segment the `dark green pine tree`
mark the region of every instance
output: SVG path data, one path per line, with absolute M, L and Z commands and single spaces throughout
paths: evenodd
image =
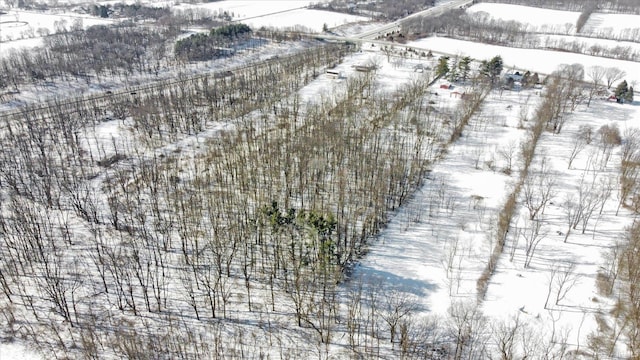
M 458 67 L 460 79 L 464 82 L 468 79 L 470 70 L 471 69 L 470 64 L 471 64 L 472 58 L 468 56 L 464 56 L 458 63 Z
M 634 98 L 634 90 L 632 86 L 630 86 L 629 89 L 626 94 L 625 99 L 626 102 L 632 103 Z
M 628 85 L 626 81 L 627 80 L 624 80 L 618 84 L 615 90 L 615 94 L 617 98 L 624 98 L 624 97 L 628 91 Z
M 629 103 L 633 102 L 634 92 L 633 87 L 629 87 L 627 82 L 624 80 L 618 84 L 615 90 L 615 95 L 618 100 L 618 102 L 629 102 Z
M 446 56 L 443 56 L 439 58 L 438 64 L 436 70 L 436 75 L 439 76 L 445 76 L 449 71 L 448 60 L 450 59 Z
M 487 77 L 490 81 L 492 85 L 494 85 L 503 69 L 503 60 L 499 54 L 490 60 L 483 60 L 480 69 L 481 74 Z

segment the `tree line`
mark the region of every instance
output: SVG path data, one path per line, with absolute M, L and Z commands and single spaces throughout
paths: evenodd
M 361 15 L 370 18 L 372 17 L 378 20 L 395 20 L 436 5 L 434 0 L 407 0 L 395 1 L 387 0 L 372 2 L 355 2 L 343 0 L 333 0 L 326 3 L 320 3 L 313 5 L 314 8 L 324 10 L 334 11 L 351 14 Z
M 492 18 L 486 13 L 468 13 L 463 10 L 459 9 L 447 12 L 436 18 L 424 18 L 418 17 L 407 20 L 402 23 L 402 30 L 409 38 L 422 37 L 435 33 L 450 37 L 495 45 L 524 48 L 544 48 L 633 61 L 640 59 L 640 54 L 630 46 L 619 45 L 613 46 L 589 45 L 578 38 L 572 41 L 552 37 L 551 34 L 566 35 L 573 35 L 577 26 L 584 26 L 584 24 L 573 24 L 559 25 L 552 27 L 544 26 L 539 28 L 528 24 Z M 627 29 L 619 34 L 607 33 L 596 29 L 594 33 L 581 32 L 579 36 L 592 37 L 599 37 L 623 41 L 640 41 L 640 29 Z

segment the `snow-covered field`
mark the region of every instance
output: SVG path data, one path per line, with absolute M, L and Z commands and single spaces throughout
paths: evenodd
M 96 18 L 89 16 L 74 14 L 58 14 L 19 10 L 7 10 L 4 15 L 0 15 L 0 50 L 4 50 L 7 42 L 33 38 L 38 38 L 48 34 L 54 34 L 64 28 L 68 30 L 78 27 L 84 28 L 95 25 L 104 24 L 112 24 L 114 20 Z
M 608 35 L 619 36 L 623 36 L 634 35 L 637 40 L 640 30 L 640 15 L 624 14 L 613 14 L 595 13 L 590 16 L 583 30 L 583 33 L 610 36 Z
M 308 29 L 314 32 L 321 32 L 325 24 L 329 29 L 347 24 L 352 23 L 368 21 L 369 19 L 364 17 L 345 14 L 339 14 L 321 10 L 303 9 L 295 9 L 287 12 L 264 16 L 251 18 L 241 21 L 255 28 L 265 27 L 280 28 L 299 28 Z
M 271 0 L 267 2 L 258 0 L 227 0 L 217 2 L 198 4 L 193 5 L 187 4 L 182 4 L 172 7 L 177 10 L 192 8 L 198 8 L 219 11 L 227 11 L 234 19 L 241 20 L 249 18 L 267 16 L 270 14 L 285 12 L 304 8 L 313 3 L 315 1 L 303 0 Z
M 616 67 L 626 72 L 628 82 L 640 82 L 640 63 L 613 59 L 606 59 L 599 57 L 571 53 L 532 49 L 523 49 L 477 43 L 468 41 L 439 37 L 431 37 L 411 42 L 410 45 L 452 55 L 467 55 L 477 59 L 488 59 L 499 54 L 503 58 L 506 68 L 513 68 L 546 74 L 550 74 L 562 64 L 582 64 L 585 69 L 593 66 Z
M 479 3 L 470 7 L 467 11 L 475 14 L 505 21 L 513 21 L 528 25 L 536 31 L 571 34 L 575 34 L 577 21 L 581 12 L 554 10 L 528 6 L 493 3 Z M 598 35 L 618 37 L 632 34 L 637 36 L 639 31 L 640 15 L 601 13 L 596 12 L 590 16 L 581 33 L 587 35 Z
M 317 2 L 305 0 L 283 1 L 269 1 L 269 5 L 265 6 L 265 1 L 247 0 L 229 0 L 217 2 L 193 5 L 181 4 L 172 8 L 179 12 L 188 9 L 203 9 L 220 13 L 228 13 L 234 21 L 240 21 L 255 28 L 268 27 L 285 29 L 296 28 L 316 32 L 321 32 L 324 26 L 331 28 L 346 24 L 369 20 L 364 17 L 318 10 L 308 9 L 309 5 Z

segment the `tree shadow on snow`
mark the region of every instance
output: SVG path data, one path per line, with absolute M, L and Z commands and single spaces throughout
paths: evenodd
M 407 293 L 420 297 L 424 297 L 437 289 L 437 285 L 424 280 L 408 278 L 386 271 L 372 268 L 368 266 L 363 266 L 359 265 L 358 272 L 364 288 L 376 287 L 385 292 L 393 291 Z

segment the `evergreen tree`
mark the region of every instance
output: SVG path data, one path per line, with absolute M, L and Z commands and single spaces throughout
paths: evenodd
M 459 75 L 462 81 L 465 82 L 468 78 L 470 70 L 470 64 L 472 60 L 472 58 L 468 56 L 464 56 L 459 62 L 458 65 Z
M 618 100 L 618 102 L 633 102 L 634 93 L 633 88 L 634 87 L 629 87 L 627 82 L 624 80 L 618 84 L 615 90 L 615 95 Z
M 438 65 L 436 69 L 436 75 L 438 76 L 442 76 L 446 75 L 449 71 L 448 60 L 450 59 L 446 56 L 443 56 L 439 58 Z
M 628 85 L 626 81 L 627 80 L 624 80 L 618 84 L 615 90 L 615 94 L 617 98 L 623 98 L 628 91 Z
M 502 57 L 498 55 L 489 60 L 489 61 L 483 59 L 480 70 L 481 74 L 487 77 L 490 81 L 492 85 L 495 84 L 499 76 L 503 69 L 503 62 Z
M 459 62 L 458 57 L 454 58 L 453 62 L 449 67 L 448 80 L 452 82 L 454 82 L 458 80 L 459 75 L 458 71 L 459 67 Z

